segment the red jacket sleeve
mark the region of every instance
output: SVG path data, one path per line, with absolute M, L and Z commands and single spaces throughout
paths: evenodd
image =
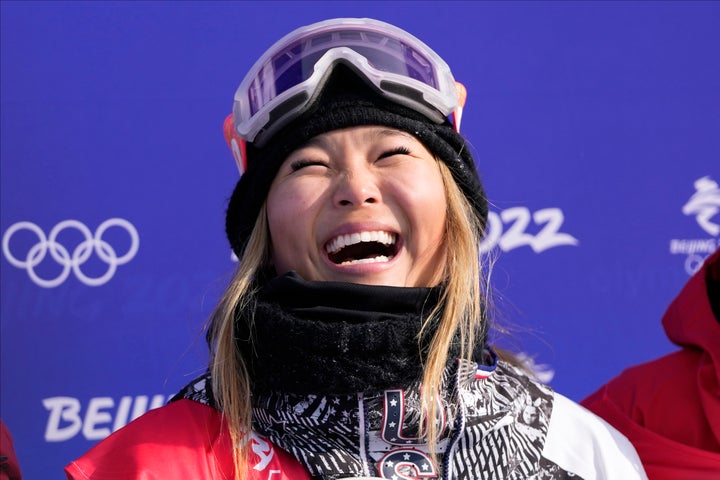
M 628 369 L 581 402 L 587 408 L 607 421 L 626 436 L 635 447 L 650 480 L 674 480 L 678 479 L 713 480 L 720 478 L 720 453 L 708 446 L 700 449 L 699 445 L 708 444 L 712 440 L 710 427 L 701 407 L 701 400 L 691 386 L 696 377 L 690 374 L 697 368 L 686 364 L 696 361 L 698 354 L 683 350 L 648 363 Z
M 0 480 L 21 480 L 22 476 L 19 463 L 15 452 L 14 445 L 10 432 L 0 419 Z
M 234 479 L 231 442 L 227 426 L 219 412 L 212 408 L 190 400 L 182 399 L 148 412 L 99 443 L 80 458 L 66 466 L 65 472 L 69 480 L 172 480 L 182 478 L 215 479 Z M 251 480 L 310 480 L 309 476 L 298 462 L 288 454 L 254 433 L 251 440 L 250 464 L 252 468 L 244 478 Z

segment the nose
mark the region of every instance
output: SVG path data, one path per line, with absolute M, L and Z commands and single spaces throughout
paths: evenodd
M 380 202 L 381 198 L 380 190 L 376 176 L 366 167 L 354 167 L 339 174 L 333 195 L 334 204 L 338 206 L 360 206 L 364 204 L 372 204 Z

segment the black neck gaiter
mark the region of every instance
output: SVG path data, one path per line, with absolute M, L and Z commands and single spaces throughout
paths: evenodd
M 247 364 L 254 393 L 281 392 L 304 394 L 346 394 L 360 392 L 374 392 L 406 386 L 421 377 L 423 362 L 436 325 L 431 325 L 424 337 L 419 339 L 419 332 L 423 321 L 438 303 L 442 287 L 412 288 L 362 285 L 349 283 L 305 281 L 294 272 L 270 280 L 259 292 L 254 305 L 254 322 L 247 311 L 237 312 L 238 334 L 237 345 Z M 460 347 L 456 340 L 449 351 L 449 360 L 458 357 Z

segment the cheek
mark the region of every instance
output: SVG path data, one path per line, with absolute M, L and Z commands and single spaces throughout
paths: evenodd
M 447 199 L 443 184 L 441 182 L 436 188 L 434 197 L 432 199 L 433 212 L 435 219 L 435 224 L 440 232 L 444 232 L 447 220 Z
M 273 248 L 284 239 L 288 237 L 288 235 L 298 230 L 299 226 L 296 215 L 293 215 L 291 211 L 287 209 L 279 209 L 272 212 L 269 207 L 268 212 L 268 226 Z
M 439 180 L 420 184 L 416 183 L 408 202 L 405 210 L 408 215 L 410 230 L 408 249 L 414 262 L 411 279 L 413 286 L 429 286 L 436 285 L 442 280 L 442 276 L 447 259 L 447 249 L 445 241 L 445 231 L 447 219 L 447 202 L 443 182 Z
M 441 180 L 433 180 L 426 182 L 424 186 L 413 191 L 412 206 L 412 210 L 416 221 L 422 230 L 427 239 L 432 242 L 441 241 L 444 235 L 447 213 L 447 201 L 443 185 Z
M 271 189 L 268 195 L 267 205 L 268 219 L 270 224 L 274 223 L 280 228 L 296 225 L 302 225 L 304 221 L 309 221 L 317 207 L 319 201 L 321 186 L 308 182 L 295 185 L 295 184 L 274 189 Z
M 296 214 L 295 209 L 297 205 L 296 201 L 281 192 L 273 192 L 272 189 L 267 201 L 267 216 L 271 245 L 271 256 L 277 270 L 283 270 L 286 268 L 285 264 L 287 258 L 292 258 L 292 250 L 293 243 L 287 240 L 294 237 L 302 225 L 297 221 L 301 217 Z
M 286 187 L 272 188 L 268 194 L 267 207 L 267 215 L 271 246 L 271 258 L 279 275 L 289 270 L 297 269 L 298 265 L 295 264 L 299 258 L 304 258 L 308 240 L 312 238 L 313 206 L 313 191 L 306 188 L 299 188 L 295 185 L 291 188 Z

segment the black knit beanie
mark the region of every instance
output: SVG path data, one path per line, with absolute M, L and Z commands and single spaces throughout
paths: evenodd
M 361 125 L 375 125 L 391 127 L 410 133 L 423 143 L 425 147 L 448 166 L 455 180 L 474 209 L 481 224 L 485 225 L 488 209 L 487 200 L 471 154 L 463 137 L 456 132 L 449 121 L 439 125 L 434 123 L 421 114 L 383 98 L 375 92 L 347 67 L 339 65 L 334 70 L 320 96 L 315 102 L 312 108 L 276 133 L 261 149 L 250 143 L 246 144 L 247 168 L 236 185 L 228 206 L 226 217 L 226 233 L 233 251 L 240 258 L 248 241 L 260 210 L 267 197 L 272 182 L 281 165 L 290 153 L 315 136 L 329 131 Z

